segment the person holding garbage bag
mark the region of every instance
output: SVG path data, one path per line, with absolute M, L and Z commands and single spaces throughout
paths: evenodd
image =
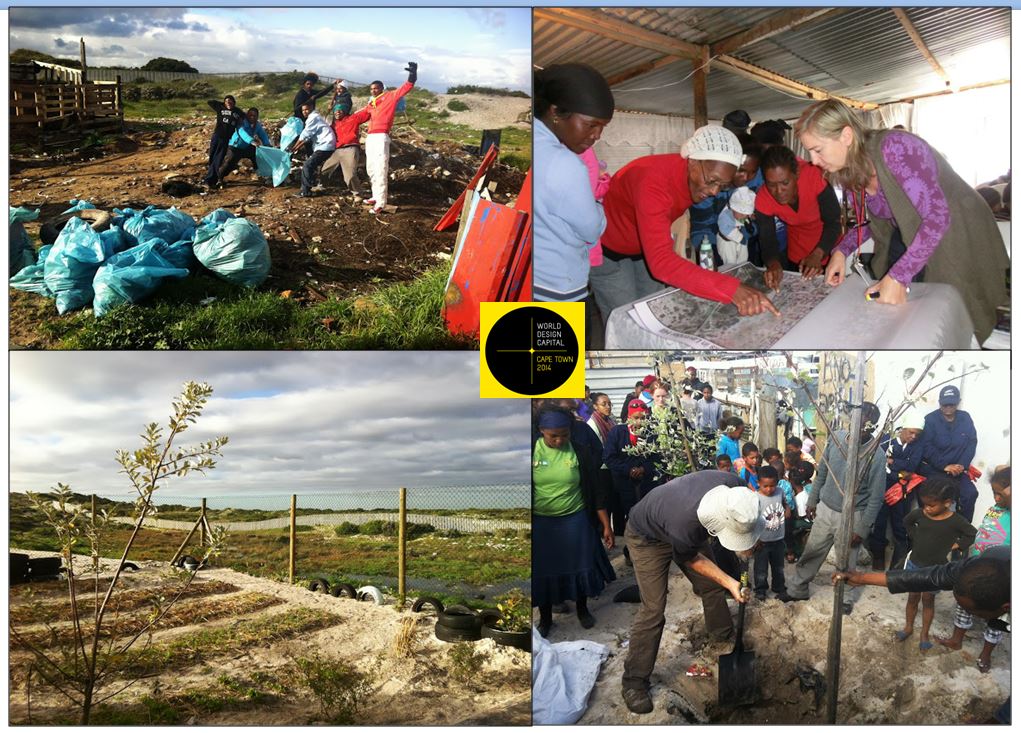
M 368 112 L 370 116 L 365 146 L 366 168 L 371 183 L 372 197 L 366 203 L 372 206 L 372 213 L 379 214 L 387 203 L 390 147 L 390 133 L 398 102 L 413 89 L 416 82 L 418 63 L 409 61 L 405 69 L 408 73 L 408 79 L 402 86 L 395 90 L 386 91 L 382 81 L 376 80 L 370 83 L 370 101 L 363 110 Z
M 230 140 L 227 152 L 218 173 L 218 177 L 215 185 L 222 187 L 227 174 L 237 168 L 239 161 L 243 158 L 249 159 L 254 169 L 257 165 L 256 156 L 256 148 L 261 145 L 272 145 L 265 130 L 259 121 L 259 110 L 255 106 L 247 109 L 246 118 L 236 130 Z
M 334 130 L 315 109 L 314 104 L 306 101 L 300 109 L 305 120 L 305 126 L 294 145 L 293 151 L 296 152 L 307 144 L 311 144 L 313 151 L 308 156 L 302 168 L 301 185 L 301 190 L 298 196 L 302 198 L 308 198 L 312 196 L 311 190 L 315 176 L 321 166 L 334 152 L 336 148 L 336 140 Z

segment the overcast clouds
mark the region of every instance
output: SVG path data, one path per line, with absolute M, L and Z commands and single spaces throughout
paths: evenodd
M 116 450 L 140 447 L 139 433 L 148 422 L 166 423 L 171 402 L 187 379 L 209 382 L 216 390 L 198 424 L 184 436 L 189 445 L 226 433 L 231 439 L 217 468 L 204 478 L 198 474 L 174 481 L 165 495 L 218 496 L 240 493 L 279 494 L 325 492 L 339 488 L 376 488 L 527 483 L 530 469 L 528 400 L 479 399 L 478 353 L 454 352 L 198 352 L 11 352 L 10 486 L 12 490 L 47 490 L 60 480 L 80 493 L 125 493 L 131 490 L 114 459 Z
M 183 60 L 203 72 L 313 70 L 325 76 L 339 75 L 363 84 L 379 77 L 393 86 L 404 78 L 403 67 L 408 60 L 419 61 L 419 85 L 437 92 L 459 83 L 530 90 L 531 20 L 529 8 L 116 8 L 35 8 L 10 9 L 10 49 L 29 48 L 58 56 L 77 58 L 79 37 L 86 39 L 89 64 L 136 67 L 155 57 L 166 56 Z

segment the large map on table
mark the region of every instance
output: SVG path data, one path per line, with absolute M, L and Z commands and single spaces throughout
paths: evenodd
M 736 277 L 743 283 L 766 293 L 781 313 L 780 317 L 767 313 L 749 317 L 740 317 L 734 305 L 703 299 L 678 289 L 672 289 L 634 304 L 630 315 L 643 328 L 658 335 L 671 338 L 692 348 L 749 349 L 765 349 L 773 345 L 833 291 L 820 276 L 807 280 L 797 273 L 785 272 L 778 292 L 769 291 L 765 284 L 762 271 L 748 263 L 726 273 Z

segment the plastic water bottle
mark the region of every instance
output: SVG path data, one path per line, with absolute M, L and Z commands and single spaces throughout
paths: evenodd
M 715 265 L 714 256 L 709 238 L 706 234 L 702 240 L 699 251 L 699 265 L 704 269 L 711 270 L 715 270 Z

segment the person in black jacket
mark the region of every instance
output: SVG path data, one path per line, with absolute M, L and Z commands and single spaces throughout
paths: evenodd
M 539 413 L 537 424 L 540 436 L 534 443 L 532 457 L 532 488 L 533 500 L 532 605 L 539 607 L 540 619 L 537 630 L 545 638 L 551 631 L 553 606 L 570 599 L 575 602 L 578 621 L 584 629 L 593 628 L 595 621 L 587 606 L 587 599 L 600 593 L 607 583 L 616 578 L 605 551 L 615 546 L 606 506 L 606 497 L 596 479 L 599 463 L 588 436 L 593 432 L 564 409 L 548 408 Z
M 643 421 L 648 418 L 648 411 L 640 399 L 629 401 L 627 422 L 613 427 L 607 436 L 603 445 L 602 461 L 610 470 L 618 504 L 624 517 L 625 526 L 629 510 L 658 484 L 655 461 L 659 457 L 655 455 L 634 455 L 628 452 L 628 448 L 637 445 L 642 436 L 643 430 L 630 422 Z
M 316 100 L 330 92 L 332 88 L 328 86 L 318 91 L 313 91 L 313 86 L 319 79 L 318 75 L 314 73 L 309 73 L 304 77 L 302 86 L 296 94 L 293 101 L 293 116 L 303 119 L 301 108 L 303 104 L 311 104 L 314 109 Z
M 209 152 L 208 171 L 203 183 L 211 186 L 217 182 L 219 169 L 222 165 L 231 138 L 244 119 L 244 113 L 236 107 L 236 99 L 231 95 L 226 95 L 223 101 L 211 100 L 207 102 L 217 115 L 216 125 L 210 141 Z

